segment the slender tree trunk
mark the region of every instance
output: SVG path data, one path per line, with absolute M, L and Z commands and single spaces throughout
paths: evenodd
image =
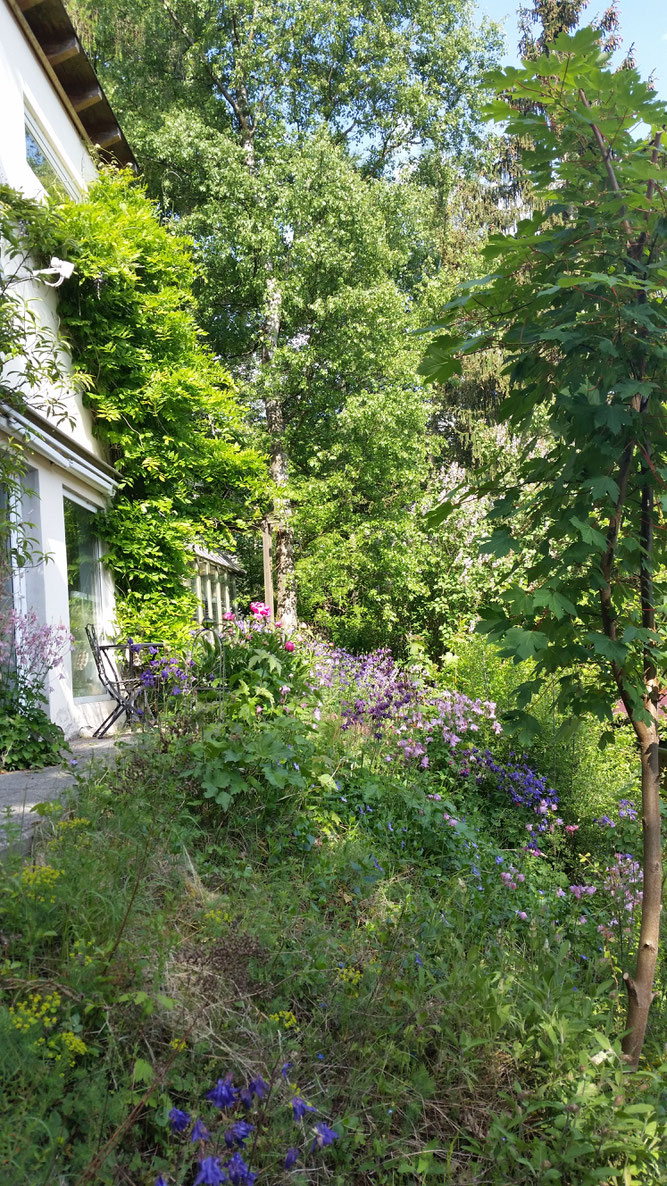
M 624 974 L 628 996 L 627 1033 L 623 1041 L 623 1051 L 631 1068 L 636 1070 L 644 1040 L 650 1006 L 654 996 L 653 985 L 658 949 L 661 909 L 662 871 L 660 825 L 660 777 L 658 744 L 657 705 L 651 701 L 647 706 L 652 716 L 652 725 L 634 724 L 641 750 L 642 785 L 643 875 L 643 892 L 640 936 L 634 977 Z
M 287 490 L 289 476 L 287 455 L 284 442 L 285 427 L 282 403 L 279 395 L 266 394 L 264 398 L 267 427 L 271 441 L 270 472 L 276 491 L 272 516 L 275 528 L 276 602 L 277 619 L 281 621 L 286 632 L 291 633 L 297 628 L 297 611 L 294 554 L 294 537 L 292 523 L 292 506 Z M 263 365 L 269 366 L 276 348 L 279 333 L 282 302 L 282 292 L 268 263 L 267 299 L 262 356 Z
M 653 983 L 658 950 L 661 909 L 662 875 L 660 824 L 660 768 L 658 720 L 659 684 L 653 643 L 647 642 L 644 648 L 645 707 L 650 716 L 650 724 L 632 720 L 641 750 L 642 783 L 643 885 L 640 936 L 634 980 L 627 972 L 624 977 L 628 994 L 627 1033 L 623 1043 L 623 1050 L 632 1069 L 637 1068 L 644 1040 L 650 1006 L 653 999 Z M 640 596 L 643 628 L 655 633 L 655 609 L 653 575 L 654 516 L 654 494 L 649 467 L 651 463 L 651 445 L 647 443 L 641 465 L 642 480 L 640 523 L 640 536 L 642 547 L 640 566 Z M 649 399 L 643 398 L 640 407 L 641 414 L 646 414 Z
M 291 633 L 297 628 L 297 607 L 294 574 L 294 538 L 291 520 L 292 509 L 290 500 L 286 493 L 288 478 L 288 459 L 283 445 L 284 425 L 282 407 L 279 398 L 265 398 L 267 425 L 271 439 L 270 474 L 276 488 L 276 495 L 274 502 L 276 593 L 276 613 L 286 632 Z

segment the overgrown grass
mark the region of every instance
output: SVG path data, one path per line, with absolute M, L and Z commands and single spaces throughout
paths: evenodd
M 269 785 L 258 768 L 255 790 L 236 798 L 228 815 L 203 792 L 190 736 L 177 736 L 164 748 L 149 740 L 121 757 L 116 768 L 87 775 L 67 801 L 45 809 L 34 857 L 4 868 L 0 1028 L 0 1069 L 7 1112 L 0 1126 L 0 1180 L 13 1186 L 154 1183 L 160 1173 L 171 1186 L 191 1186 L 202 1151 L 168 1126 L 172 1106 L 215 1123 L 216 1112 L 205 1095 L 229 1071 L 240 1084 L 260 1075 L 271 1085 L 270 1107 L 251 1114 L 257 1130 L 248 1149 L 261 1183 L 475 1183 L 660 1183 L 666 1171 L 662 1001 L 655 1003 L 642 1070 L 628 1077 L 619 1054 L 624 1008 L 617 956 L 599 938 L 594 911 L 585 926 L 577 925 L 578 904 L 554 896 L 577 864 L 589 875 L 593 859 L 557 848 L 542 862 L 519 850 L 493 804 L 473 781 L 433 770 L 414 779 L 376 768 L 363 738 L 331 722 L 321 723 L 316 744 L 298 752 L 299 722 L 292 724 L 301 771 L 320 771 L 319 783 Z M 312 1123 L 320 1118 L 339 1135 L 329 1148 L 310 1150 Z M 295 1125 L 288 1101 L 297 1093 L 317 1111 Z M 507 867 L 523 876 L 511 894 L 499 878 Z M 302 1152 L 295 1169 L 284 1171 L 285 1152 L 296 1144 Z M 456 827 L 442 823 L 443 809 L 457 816 Z

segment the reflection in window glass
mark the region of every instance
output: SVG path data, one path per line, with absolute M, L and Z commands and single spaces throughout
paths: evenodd
M 70 624 L 70 629 L 74 639 L 72 659 L 73 696 L 80 697 L 99 695 L 103 690 L 97 677 L 94 661 L 85 632 L 85 625 L 93 624 L 99 632 L 101 625 L 100 566 L 97 536 L 93 532 L 93 512 L 66 498 L 64 502 Z
M 64 182 L 28 124 L 26 122 L 25 131 L 26 159 L 30 167 L 49 194 L 60 199 L 66 199 L 70 196 Z

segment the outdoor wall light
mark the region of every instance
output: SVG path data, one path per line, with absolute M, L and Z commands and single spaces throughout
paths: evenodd
M 45 276 L 53 273 L 57 278 L 53 281 L 43 279 L 43 283 L 50 287 L 59 287 L 66 279 L 70 278 L 74 270 L 74 264 L 69 261 L 62 260 L 56 257 L 52 257 L 48 268 L 35 270 L 34 276 L 46 277 Z

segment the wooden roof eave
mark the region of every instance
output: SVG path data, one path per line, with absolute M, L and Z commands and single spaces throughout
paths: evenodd
M 79 136 L 105 159 L 114 161 L 120 166 L 137 170 L 137 163 L 113 112 L 95 72 L 79 40 L 62 0 L 6 0 L 7 5 L 53 86 Z

